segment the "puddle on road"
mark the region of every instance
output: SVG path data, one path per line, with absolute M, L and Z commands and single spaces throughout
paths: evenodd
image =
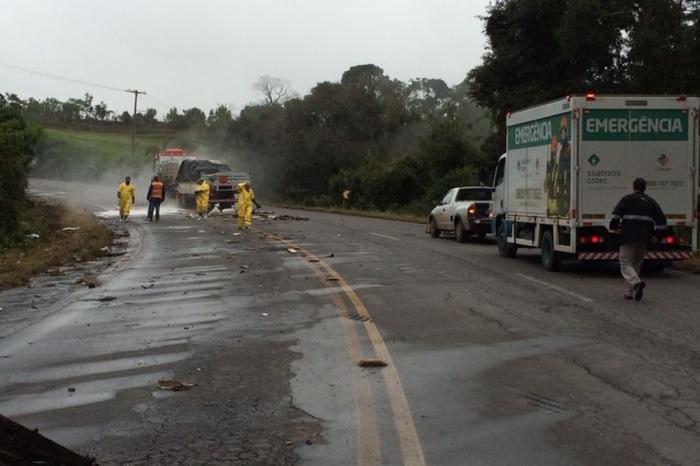
M 0 412 L 10 417 L 68 408 L 108 401 L 114 399 L 118 392 L 132 388 L 155 386 L 158 380 L 172 377 L 172 371 L 162 371 L 143 374 L 103 379 L 95 381 L 73 384 L 69 387 L 76 389 L 72 393 L 68 391 L 68 385 L 40 393 L 16 395 L 9 401 L 0 402 Z

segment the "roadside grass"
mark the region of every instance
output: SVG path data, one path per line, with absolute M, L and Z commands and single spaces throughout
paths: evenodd
M 59 141 L 71 146 L 79 147 L 83 150 L 92 152 L 95 156 L 118 157 L 130 156 L 131 146 L 131 137 L 129 133 L 124 133 L 84 130 L 46 128 L 45 133 L 49 141 Z M 162 148 L 171 138 L 169 134 L 162 133 L 136 133 L 134 154 L 143 155 L 147 149 L 154 147 Z
M 153 154 L 167 145 L 172 136 L 165 132 L 137 133 L 135 139 L 134 158 L 131 157 L 131 138 L 129 133 L 86 130 L 82 129 L 68 129 L 46 128 L 45 139 L 39 148 L 33 169 L 34 176 L 61 179 L 99 179 L 111 172 L 124 172 L 134 175 L 151 166 Z
M 24 231 L 39 234 L 39 239 L 26 238 L 22 243 L 8 248 L 0 249 L 0 290 L 24 285 L 35 275 L 58 267 L 72 265 L 76 263 L 92 260 L 103 255 L 102 248 L 112 243 L 112 232 L 105 226 L 99 223 L 93 215 L 75 210 L 62 205 L 43 200 L 33 200 L 24 217 Z M 76 227 L 80 229 L 71 231 L 62 231 L 66 227 Z
M 320 212 L 330 213 L 353 216 L 392 220 L 410 223 L 427 224 L 427 214 L 423 216 L 413 213 L 395 212 L 389 211 L 350 209 L 345 209 L 341 207 L 323 207 L 307 206 L 299 204 L 294 204 L 285 203 L 281 204 L 275 204 L 279 207 L 300 210 Z

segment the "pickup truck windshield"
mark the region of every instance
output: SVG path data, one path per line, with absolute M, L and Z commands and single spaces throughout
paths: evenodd
M 492 197 L 492 188 L 469 188 L 467 189 L 460 189 L 458 193 L 455 202 L 465 201 L 490 201 Z

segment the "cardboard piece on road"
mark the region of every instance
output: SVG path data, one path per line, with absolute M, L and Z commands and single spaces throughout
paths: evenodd
M 362 359 L 358 362 L 358 366 L 363 367 L 383 367 L 387 366 L 387 363 L 381 359 L 377 358 L 364 358 L 366 359 Z
M 178 391 L 185 391 L 189 390 L 195 386 L 195 384 L 189 383 L 185 383 L 178 380 L 160 379 L 158 383 L 159 388 L 163 390 Z

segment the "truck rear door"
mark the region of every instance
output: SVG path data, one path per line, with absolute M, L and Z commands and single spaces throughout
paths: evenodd
M 613 208 L 622 196 L 631 192 L 633 179 L 643 177 L 647 182 L 647 191 L 660 205 L 666 214 L 670 225 L 691 225 L 694 221 L 694 125 L 691 112 L 674 98 L 656 97 L 633 99 L 622 97 L 612 97 L 588 104 L 582 109 L 580 135 L 581 142 L 578 162 L 580 167 L 579 182 L 579 217 L 584 225 L 607 225 Z

